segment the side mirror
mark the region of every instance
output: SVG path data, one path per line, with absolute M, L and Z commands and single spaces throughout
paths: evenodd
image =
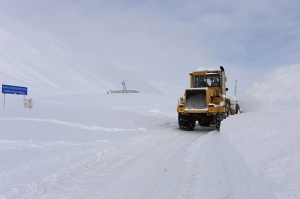
M 226 91 L 228 91 L 228 88 L 226 88 Z

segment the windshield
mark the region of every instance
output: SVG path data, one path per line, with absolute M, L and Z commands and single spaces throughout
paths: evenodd
M 206 84 L 206 77 L 204 76 L 196 75 L 198 76 L 194 76 L 194 80 L 193 83 L 194 83 L 193 87 L 196 88 L 203 87 L 207 87 Z
M 198 75 L 194 76 L 193 86 L 194 88 L 209 87 L 220 87 L 220 79 L 219 75 L 209 75 L 205 76 Z
M 220 80 L 219 75 L 208 75 L 207 78 L 207 82 L 208 86 L 213 87 L 220 87 Z

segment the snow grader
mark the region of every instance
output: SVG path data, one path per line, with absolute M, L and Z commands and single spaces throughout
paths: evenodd
M 227 92 L 226 83 L 227 79 L 224 68 L 220 65 L 220 70 L 208 69 L 204 69 L 200 71 L 195 71 L 190 74 L 190 88 L 186 89 L 183 97 L 179 98 L 177 107 L 179 128 L 184 131 L 194 130 L 196 121 L 198 121 L 200 126 L 209 126 L 213 123 L 215 125 L 217 130 L 220 131 L 221 121 L 231 114 L 230 105 L 230 100 L 226 98 L 226 90 Z

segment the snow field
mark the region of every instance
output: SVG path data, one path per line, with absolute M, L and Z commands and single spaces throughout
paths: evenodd
M 231 119 L 224 123 L 222 131 L 228 138 L 230 142 L 239 152 L 244 158 L 247 165 L 256 173 L 272 180 L 273 184 L 273 191 L 277 198 L 300 198 L 300 193 L 299 189 L 300 185 L 300 158 L 299 154 L 300 148 L 300 136 L 299 132 L 300 126 L 300 114 L 291 112 L 254 112 L 250 113 L 246 113 L 229 117 Z
M 0 157 L 6 161 L 2 163 L 0 172 L 1 180 L 0 193 L 7 195 L 8 191 L 12 194 L 17 192 L 23 187 L 28 187 L 23 190 L 31 190 L 38 186 L 43 178 L 49 179 L 74 167 L 80 162 L 86 161 L 96 154 L 139 136 L 146 130 L 160 123 L 167 122 L 171 116 L 168 111 L 161 112 L 159 109 L 165 103 L 169 103 L 169 100 L 161 100 L 169 97 L 161 95 L 125 95 L 104 95 L 71 96 L 35 99 L 35 105 L 33 109 L 29 110 L 23 109 L 19 99 L 8 99 L 7 108 L 2 111 L 0 122 L 2 127 L 0 147 Z M 115 104 L 121 104 L 116 109 Z M 86 104 L 79 103 L 85 100 Z M 158 105 L 158 101 L 163 102 Z
M 19 101 L 12 100 L 8 108 L 0 112 L 1 135 L 0 144 L 0 156 L 1 160 L 0 171 L 0 194 L 2 198 L 158 198 L 264 198 L 298 198 L 299 182 L 298 128 L 299 114 L 273 112 L 244 113 L 232 116 L 223 121 L 220 133 L 213 130 L 215 127 L 204 127 L 196 126 L 195 131 L 187 132 L 178 130 L 176 109 L 177 96 L 140 94 L 136 95 L 108 95 L 61 96 L 35 99 L 34 109 L 30 110 L 19 107 Z
M 17 198 L 27 198 L 38 197 L 36 198 L 42 197 L 48 191 L 52 191 L 57 188 L 62 184 L 72 179 L 89 172 L 89 170 L 93 170 L 96 167 L 102 164 L 106 164 L 104 163 L 110 161 L 108 160 L 119 153 L 123 153 L 123 150 L 117 149 L 123 147 L 123 149 L 127 147 L 128 143 L 123 143 L 123 145 L 118 147 L 113 147 L 102 151 L 97 147 L 97 143 L 90 143 L 88 147 L 89 150 L 92 150 L 92 145 L 96 146 L 95 147 L 94 154 L 96 154 L 95 157 L 92 157 L 88 160 L 82 161 L 75 165 L 71 165 L 71 167 L 63 173 L 53 174 L 44 178 L 44 180 L 38 184 L 34 183 L 17 191 L 16 190 L 8 197 Z M 83 151 L 81 146 L 80 149 L 77 149 L 73 155 L 69 154 L 74 157 L 79 151 Z M 66 156 L 63 156 L 62 159 L 67 158 Z M 149 138 L 146 135 L 145 139 Z M 57 155 L 55 158 L 58 159 Z M 135 143 L 137 142 L 132 142 Z

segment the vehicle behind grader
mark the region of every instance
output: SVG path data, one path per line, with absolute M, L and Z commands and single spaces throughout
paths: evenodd
M 207 70 L 195 71 L 190 74 L 190 88 L 186 89 L 183 97 L 179 98 L 177 108 L 179 129 L 187 131 L 194 130 L 196 121 L 198 121 L 200 126 L 210 126 L 211 124 L 215 124 L 217 130 L 220 131 L 221 121 L 231 114 L 235 114 L 237 112 L 235 110 L 231 110 L 232 104 L 230 99 L 226 98 L 226 90 L 227 92 L 226 83 L 227 79 L 224 68 L 220 65 L 220 70 L 213 70 L 211 69 Z

